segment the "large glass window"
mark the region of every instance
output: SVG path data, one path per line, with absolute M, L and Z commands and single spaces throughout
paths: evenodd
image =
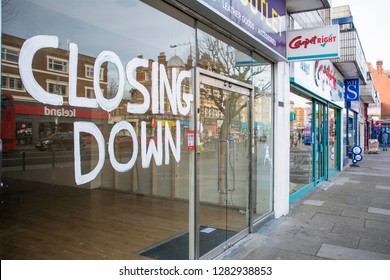
M 337 159 L 338 161 L 337 153 L 338 149 L 337 132 L 337 112 L 335 108 L 330 107 L 328 113 L 328 166 L 329 170 L 335 169 L 338 165 Z
M 9 186 L 2 193 L 1 259 L 185 259 L 202 256 L 230 244 L 247 233 L 250 221 L 257 221 L 273 211 L 273 100 L 272 63 L 217 32 L 162 1 L 100 1 L 94 2 L 79 0 L 21 0 L 3 2 L 3 16 L 2 33 L 2 59 L 8 61 L 17 55 L 23 58 L 16 64 L 2 63 L 3 96 L 7 96 L 10 107 L 2 121 L 7 127 L 7 144 L 2 159 L 2 181 Z
M 254 174 L 253 178 L 254 182 L 254 203 L 253 208 L 254 220 L 261 217 L 273 210 L 273 152 L 274 148 L 273 143 L 273 109 L 272 111 L 273 101 L 272 74 L 272 66 L 259 58 L 255 58 L 253 69 L 254 103 L 253 114 L 254 140 Z
M 27 59 L 16 67 L 2 64 L 3 94 L 10 94 L 14 101 L 13 114 L 8 114 L 3 122 L 13 122 L 13 132 L 7 141 L 13 141 L 17 147 L 5 149 L 2 160 L 2 180 L 9 188 L 2 190 L 1 219 L 1 259 L 135 259 L 146 258 L 169 259 L 184 259 L 189 257 L 188 227 L 189 190 L 193 183 L 193 163 L 190 159 L 192 151 L 188 146 L 188 130 L 193 121 L 193 69 L 195 45 L 193 21 L 174 10 L 175 19 L 141 1 L 73 1 L 21 0 L 3 2 L 2 59 L 13 62 L 18 54 L 5 46 L 10 46 L 27 56 L 33 56 L 31 65 Z M 13 92 L 7 89 L 16 89 L 10 77 L 20 77 L 27 91 Z M 37 48 L 36 53 L 22 47 L 26 42 Z
M 312 114 L 313 110 L 311 99 L 292 93 L 290 95 L 290 105 L 291 109 L 290 116 L 290 194 L 291 194 L 299 190 L 303 187 L 313 182 L 313 133 L 312 124 L 313 118 Z

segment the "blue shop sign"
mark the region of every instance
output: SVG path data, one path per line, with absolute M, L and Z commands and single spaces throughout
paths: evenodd
M 355 78 L 351 79 L 346 79 L 344 80 L 345 90 L 345 99 L 347 102 L 350 101 L 359 101 L 360 97 L 360 93 L 359 91 L 360 85 L 360 81 L 358 78 Z
M 286 5 L 284 0 L 239 0 L 235 1 L 221 0 L 199 0 L 197 1 L 213 10 L 226 19 L 242 29 L 273 50 L 284 57 L 286 57 Z

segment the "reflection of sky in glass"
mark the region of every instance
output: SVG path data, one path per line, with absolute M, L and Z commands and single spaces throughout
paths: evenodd
M 137 0 L 55 0 L 9 0 L 3 7 L 3 33 L 26 39 L 30 38 L 36 35 L 56 35 L 59 39 L 59 48 L 67 50 L 70 42 L 78 44 L 80 54 L 96 57 L 101 51 L 110 50 L 117 54 L 120 58 L 124 67 L 126 67 L 127 62 L 141 54 L 146 59 L 152 59 L 156 61 L 159 54 L 165 52 L 168 59 L 174 55 L 182 56 L 184 62 L 191 50 L 189 42 L 193 41 L 194 34 L 193 29 L 147 5 Z M 108 79 L 116 80 L 118 76 L 116 67 L 109 63 Z M 125 93 L 129 92 L 130 86 L 126 80 Z M 171 48 L 170 45 L 179 45 L 175 48 Z
M 3 8 L 3 33 L 26 39 L 36 35 L 55 35 L 59 37 L 60 48 L 66 49 L 69 42 L 76 43 L 79 47 L 79 52 L 91 56 L 95 56 L 103 50 L 111 50 L 120 56 L 124 64 L 131 59 L 139 55 L 144 55 L 144 58 L 151 58 L 156 60 L 159 53 L 165 51 L 168 57 L 175 54 L 175 50 L 169 47 L 170 45 L 188 42 L 193 34 L 192 29 L 182 24 L 178 24 L 176 20 L 167 16 L 137 0 L 117 0 L 113 1 L 93 0 L 65 0 L 61 1 L 43 0 L 10 0 Z
M 306 98 L 304 98 L 295 94 L 291 93 L 290 94 L 290 102 L 293 103 L 292 108 L 311 108 L 312 104 L 310 100 Z

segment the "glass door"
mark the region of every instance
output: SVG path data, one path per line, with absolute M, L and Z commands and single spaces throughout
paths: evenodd
M 334 107 L 329 107 L 328 114 L 328 163 L 328 167 L 329 171 L 331 171 L 337 169 L 338 165 L 337 151 L 338 151 L 337 129 L 337 121 L 336 123 L 337 115 L 337 111 Z
M 322 180 L 325 175 L 325 168 L 324 170 L 325 165 L 324 160 L 325 162 L 325 151 L 326 143 L 325 139 L 326 117 L 325 119 L 326 113 L 326 106 L 320 103 L 316 103 L 315 109 L 316 111 L 316 116 L 315 125 L 316 129 L 315 134 L 315 150 L 314 148 L 315 156 L 315 176 L 317 184 L 321 179 Z
M 251 86 L 207 71 L 202 71 L 199 77 L 199 105 L 198 130 L 199 148 L 198 152 L 200 217 L 199 218 L 199 253 L 200 257 L 216 248 L 219 252 L 229 247 L 231 238 L 248 227 L 249 214 L 248 205 L 250 178 L 250 152 L 251 127 L 249 118 Z

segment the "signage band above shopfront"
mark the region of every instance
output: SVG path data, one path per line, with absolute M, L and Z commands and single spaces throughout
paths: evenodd
M 286 57 L 286 5 L 284 0 L 275 0 L 271 1 L 267 0 L 242 0 L 236 1 L 216 0 L 199 0 L 197 1 L 212 10 L 216 13 L 243 30 L 271 49 L 283 57 Z
M 340 54 L 340 44 L 339 25 L 333 25 L 317 28 L 291 30 L 287 32 L 287 57 L 289 61 L 312 60 L 323 59 L 338 58 Z

